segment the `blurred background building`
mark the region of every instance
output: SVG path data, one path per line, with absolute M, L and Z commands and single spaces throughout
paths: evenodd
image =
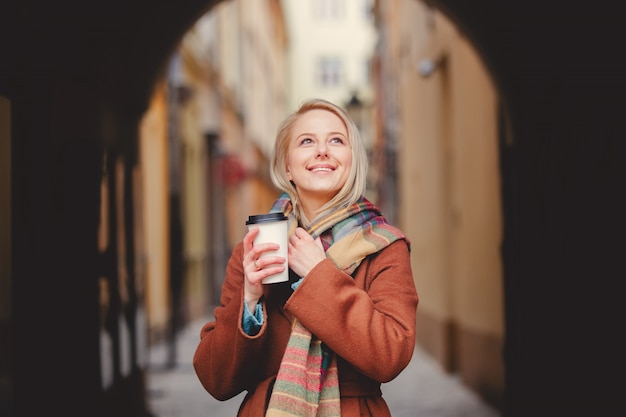
M 287 39 L 283 10 L 280 1 L 238 1 L 221 2 L 197 20 L 183 38 L 170 59 L 167 70 L 155 89 L 150 107 L 142 119 L 141 138 L 143 177 L 148 184 L 143 199 L 161 202 L 162 208 L 156 212 L 154 205 L 146 206 L 147 211 L 153 211 L 153 217 L 144 216 L 146 234 L 159 233 L 170 245 L 153 248 L 147 258 L 158 264 L 147 293 L 151 339 L 155 341 L 166 337 L 172 344 L 171 362 L 175 362 L 175 333 L 187 320 L 204 314 L 219 302 L 219 292 L 230 250 L 243 234 L 247 215 L 267 211 L 276 194 L 269 178 L 268 162 L 276 128 L 287 111 L 288 96 L 286 51 Z M 147 242 L 162 242 L 145 236 Z

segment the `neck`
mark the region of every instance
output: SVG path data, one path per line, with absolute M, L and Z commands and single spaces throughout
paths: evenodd
M 331 199 L 324 197 L 307 196 L 304 198 L 300 195 L 298 200 L 301 207 L 301 210 L 308 220 L 311 221 L 319 214 L 318 210 Z

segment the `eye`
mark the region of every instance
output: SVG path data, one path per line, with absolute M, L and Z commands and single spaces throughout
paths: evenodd
M 300 139 L 299 144 L 301 145 L 305 145 L 309 144 L 313 142 L 311 138 L 307 137 L 304 137 Z
M 339 144 L 343 144 L 347 141 L 344 140 L 346 139 L 341 136 L 335 136 L 331 138 L 330 142 L 332 143 Z

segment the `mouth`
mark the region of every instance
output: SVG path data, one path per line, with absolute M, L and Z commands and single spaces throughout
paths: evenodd
M 327 165 L 323 165 L 325 166 L 313 166 L 308 168 L 309 171 L 312 172 L 333 172 L 335 169 L 335 167 Z

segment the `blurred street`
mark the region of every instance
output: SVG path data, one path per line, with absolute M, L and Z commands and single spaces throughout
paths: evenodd
M 209 318 L 192 323 L 180 332 L 177 342 L 178 360 L 176 367 L 168 369 L 165 365 L 167 361 L 167 350 L 165 345 L 159 345 L 152 348 L 149 353 L 149 365 L 147 374 L 148 394 L 148 401 L 154 417 L 234 417 L 245 393 L 225 402 L 216 401 L 204 390 L 196 376 L 192 364 L 192 357 L 199 338 L 200 328 Z M 436 362 L 427 355 L 418 347 L 409 366 L 393 381 L 382 386 L 383 394 L 389 405 L 393 417 L 498 417 L 499 413 L 486 404 L 453 376 L 445 374 Z

